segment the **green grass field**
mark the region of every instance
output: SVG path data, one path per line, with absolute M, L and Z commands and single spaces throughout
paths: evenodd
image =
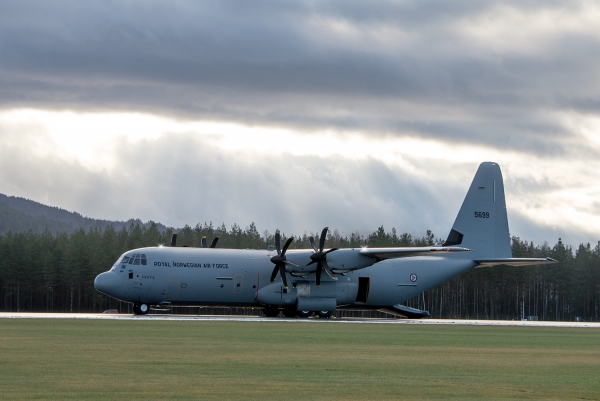
M 586 399 L 600 400 L 600 331 L 593 329 L 575 329 L 502 327 L 336 324 L 317 322 L 311 324 L 250 322 L 75 320 L 39 319 L 0 319 L 0 400 L 23 399 L 105 399 L 308 400 L 457 399 Z

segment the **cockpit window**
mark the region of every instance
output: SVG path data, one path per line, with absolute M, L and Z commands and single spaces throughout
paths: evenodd
M 147 258 L 145 254 L 134 254 L 132 255 L 122 255 L 113 266 L 111 270 L 116 269 L 118 265 L 122 271 L 125 268 L 127 264 L 132 265 L 142 265 L 147 266 Z
M 121 270 L 122 268 L 123 270 L 124 264 L 128 263 L 130 256 L 124 254 L 120 256 L 114 264 L 111 270 L 115 270 L 116 268 L 120 266 Z

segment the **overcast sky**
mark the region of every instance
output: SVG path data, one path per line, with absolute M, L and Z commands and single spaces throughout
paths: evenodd
M 436 236 L 445 239 L 480 161 L 496 161 L 503 170 L 511 234 L 533 242 L 555 244 L 560 236 L 569 245 L 600 241 L 600 5 L 597 1 L 293 1 L 106 1 L 28 1 L 0 2 L 0 193 L 27 198 L 97 218 L 116 220 L 139 218 L 177 227 L 210 221 L 245 227 L 255 221 L 260 231 L 280 229 L 288 235 L 319 232 L 325 225 L 345 233 L 368 234 L 380 226 L 421 236 L 430 228 Z

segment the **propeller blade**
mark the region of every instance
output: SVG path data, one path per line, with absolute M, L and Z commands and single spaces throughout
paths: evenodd
M 177 237 L 178 233 L 177 232 L 173 232 L 171 240 L 171 247 L 176 247 Z
M 311 236 L 309 237 L 309 241 L 311 245 L 315 252 L 317 252 L 318 251 L 316 247 L 314 238 L 315 237 Z
M 215 248 L 218 241 L 219 241 L 220 237 L 221 236 L 216 236 L 213 240 L 210 246 L 210 248 Z
M 207 241 L 206 236 L 203 236 L 201 240 L 201 246 L 202 248 L 206 248 L 207 246 Z
M 280 238 L 280 231 L 278 230 L 276 230 L 275 236 L 274 241 L 275 239 L 275 245 L 277 252 L 278 255 L 281 255 Z
M 298 265 L 292 262 L 286 260 L 282 262 L 289 265 L 292 265 L 298 267 Z
M 287 289 L 288 288 L 286 274 L 285 264 L 283 264 L 278 267 L 280 267 L 279 271 L 285 288 Z
M 290 237 L 286 242 L 283 247 L 281 255 L 284 255 L 286 252 L 291 243 L 293 242 L 294 238 L 295 237 Z
M 326 237 L 327 233 L 329 229 L 328 227 L 325 227 L 322 231 L 320 239 L 320 244 L 319 250 L 322 252 L 324 248 Z
M 319 244 L 319 249 L 316 248 L 314 237 L 310 237 L 309 241 L 315 252 L 310 255 L 311 262 L 306 265 L 308 266 L 314 263 L 317 263 L 316 274 L 316 285 L 320 287 L 321 279 L 321 274 L 324 269 L 328 276 L 334 280 L 338 279 L 333 275 L 333 271 L 329 267 L 326 261 L 326 255 L 338 249 L 339 248 L 332 248 L 325 252 L 323 251 L 326 239 L 327 233 L 329 229 L 328 227 L 325 227 L 321 233 Z
M 322 264 L 325 271 L 329 276 L 331 278 L 336 281 L 338 280 L 338 278 L 333 276 L 333 273 L 329 267 L 325 259 L 324 261 L 323 259 Z
M 296 264 L 286 261 L 285 253 L 290 245 L 294 238 L 293 236 L 289 238 L 284 245 L 283 252 L 281 249 L 281 235 L 279 230 L 276 230 L 275 237 L 275 244 L 277 251 L 277 255 L 270 258 L 270 261 L 275 264 L 271 277 L 271 282 L 274 282 L 276 276 L 278 271 L 279 271 L 284 286 L 287 291 L 288 287 L 286 273 L 286 264 L 290 264 L 294 265 Z
M 327 255 L 329 253 L 339 249 L 340 248 L 333 248 L 329 250 L 324 253 L 323 255 Z
M 319 287 L 320 287 L 321 276 L 322 268 L 322 264 L 319 262 L 317 266 L 316 275 L 316 286 Z
M 274 281 L 279 269 L 279 265 L 276 265 L 272 273 L 270 280 L 270 282 L 274 282 Z

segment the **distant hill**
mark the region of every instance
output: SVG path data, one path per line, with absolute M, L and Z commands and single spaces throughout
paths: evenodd
M 55 234 L 65 232 L 70 234 L 81 228 L 87 230 L 91 228 L 97 228 L 102 230 L 111 225 L 117 230 L 121 230 L 124 227 L 129 227 L 132 223 L 148 227 L 152 222 L 143 223 L 140 219 L 131 219 L 127 221 L 116 221 L 100 220 L 84 217 L 78 213 L 69 211 L 56 207 L 47 206 L 34 201 L 18 197 L 8 196 L 0 193 L 0 235 L 4 235 L 10 231 L 15 232 L 25 232 L 30 230 L 35 233 L 43 233 L 46 229 Z M 166 228 L 164 225 L 157 223 L 158 229 L 163 232 Z

